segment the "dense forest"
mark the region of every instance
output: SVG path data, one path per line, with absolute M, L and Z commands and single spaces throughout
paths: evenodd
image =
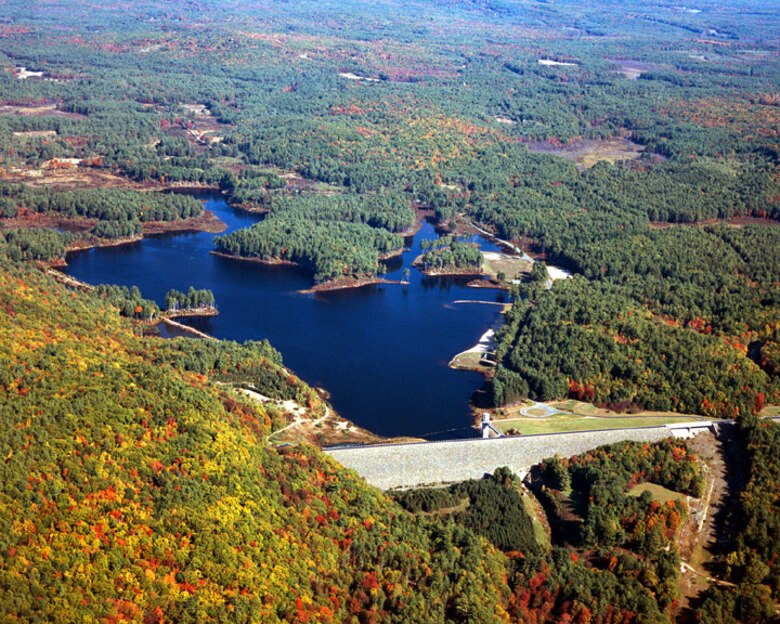
M 424 252 L 419 262 L 423 270 L 432 274 L 452 271 L 480 273 L 481 268 L 482 256 L 477 245 L 453 236 L 444 236 L 435 241 L 422 241 L 422 248 Z
M 157 316 L 160 311 L 160 306 L 154 301 L 144 298 L 139 288 L 135 286 L 129 287 L 107 284 L 100 284 L 94 287 L 94 293 L 106 300 L 118 309 L 122 316 L 133 319 L 149 320 Z M 173 288 L 167 292 L 164 299 L 166 312 L 178 312 L 213 307 L 215 303 L 215 298 L 212 292 L 206 289 L 195 289 L 191 285 L 186 294 Z
M 280 367 L 277 355 L 265 345 L 230 345 L 208 341 L 140 339 L 96 296 L 72 293 L 41 275 L 2 263 L 0 285 L 0 349 L 4 365 L 0 373 L 2 453 L 0 600 L 5 619 L 70 622 L 86 619 L 199 622 L 207 620 L 342 622 L 352 617 L 388 621 L 444 621 L 446 613 L 461 613 L 461 619 L 486 622 L 504 620 L 503 557 L 470 531 L 431 525 L 399 511 L 389 500 L 312 448 L 275 449 L 264 442 L 273 424 L 267 409 L 213 383 L 214 378 L 244 376 L 264 391 L 273 391 L 257 373 L 262 367 L 280 374 L 286 396 L 297 387 L 317 402 L 316 394 Z M 48 320 L 52 304 L 60 310 L 55 325 Z
M 175 311 L 213 307 L 215 304 L 215 298 L 213 292 L 207 289 L 195 289 L 191 285 L 186 293 L 173 289 L 168 291 L 165 296 L 165 306 L 167 311 Z
M 510 562 L 510 584 L 515 586 L 509 605 L 511 617 L 524 622 L 630 621 L 669 622 L 677 608 L 680 561 L 675 540 L 687 513 L 681 497 L 662 505 L 647 492 L 635 497 L 628 492 L 641 483 L 651 483 L 685 495 L 699 496 L 703 482 L 700 461 L 680 442 L 667 441 L 655 444 L 624 443 L 598 449 L 579 457 L 550 459 L 534 470 L 530 487 L 542 500 L 554 524 L 551 545 L 539 538 L 529 514 L 534 508 L 525 504 L 532 495 L 509 470 L 499 469 L 492 476 L 439 489 L 417 489 L 392 494 L 405 510 L 468 528 L 488 539 L 508 556 Z
M 53 191 L 49 188 L 36 188 L 23 185 L 0 183 L 0 215 L 7 219 L 35 219 L 36 215 L 55 216 L 62 223 L 73 223 L 87 235 L 72 236 L 70 240 L 116 239 L 140 236 L 143 222 L 171 222 L 184 220 L 203 215 L 203 204 L 188 195 L 153 193 L 119 189 L 94 189 Z M 58 257 L 50 253 L 48 257 Z
M 190 196 L 179 194 L 148 193 L 118 189 L 99 189 L 53 192 L 49 189 L 30 188 L 26 186 L 5 184 L 0 187 L 0 193 L 6 206 L 15 205 L 15 209 L 6 207 L 4 211 L 5 216 L 16 216 L 20 208 L 42 213 L 52 212 L 69 217 L 83 217 L 105 221 L 169 221 L 197 216 L 203 212 L 202 204 Z
M 780 468 L 777 458 L 777 449 L 780 442 L 780 426 L 773 422 L 762 422 L 751 418 L 741 425 L 741 433 L 746 440 L 748 461 L 748 481 L 740 494 L 738 508 L 735 513 L 734 526 L 739 527 L 735 536 L 721 562 L 733 586 L 716 585 L 707 591 L 701 609 L 702 621 L 747 622 L 777 621 L 776 605 L 780 591 L 780 569 L 778 565 L 780 521 L 776 512 L 779 498 Z
M 644 480 L 695 496 L 701 480 L 697 459 L 680 443 L 624 444 L 565 460 L 554 460 L 538 469 L 552 497 L 567 495 L 586 502 L 578 548 L 593 549 L 594 556 L 581 559 L 557 545 L 550 551 L 535 535 L 516 476 L 502 469 L 489 479 L 457 485 L 439 493 L 411 492 L 395 496 L 405 509 L 430 512 L 426 517 L 411 515 L 312 448 L 274 448 L 263 441 L 280 420 L 264 406 L 246 401 L 216 380 L 244 383 L 273 394 L 276 374 L 282 393 L 322 409 L 318 395 L 282 368 L 280 357 L 268 344 L 140 338 L 95 294 L 71 292 L 31 270 L 3 264 L 0 283 L 2 371 L 3 493 L 0 581 L 5 613 L 27 620 L 73 621 L 83 616 L 130 620 L 174 618 L 180 621 L 227 618 L 261 621 L 446 621 L 492 622 L 533 617 L 541 623 L 588 616 L 599 622 L 639 617 L 638 621 L 666 621 L 676 592 L 677 565 L 674 552 L 660 551 L 677 529 L 685 511 L 675 505 L 660 506 L 647 495 L 632 497 L 625 492 Z M 56 327 L 49 326 L 47 310 L 54 302 L 61 311 Z M 56 430 L 57 449 L 35 441 Z M 122 560 L 122 575 L 112 573 L 112 562 Z M 613 518 L 622 518 L 615 532 Z
M 0 247 L 0 253 L 3 257 L 13 260 L 39 260 L 46 261 L 60 259 L 64 257 L 68 245 L 72 240 L 74 236 L 47 228 L 14 228 L 4 231 L 0 231 L 1 242 Z
M 121 315 L 128 318 L 148 320 L 154 317 L 159 313 L 160 309 L 156 302 L 143 298 L 142 294 L 136 285 L 130 288 L 122 286 L 107 284 L 101 284 L 94 287 L 94 292 L 97 296 L 102 298 L 118 309 Z
M 682 504 L 626 494 L 641 482 L 695 497 L 702 481 L 698 465 L 682 444 L 625 445 L 547 462 L 532 474 L 532 484 L 555 524 L 551 548 L 538 541 L 518 479 L 504 470 L 481 481 L 387 498 L 310 447 L 273 447 L 267 437 L 286 421 L 277 406 L 248 403 L 240 387 L 325 412 L 320 395 L 284 367 L 270 344 L 140 338 L 119 314 L 145 320 L 159 309 L 136 289 L 102 285 L 92 294 L 70 292 L 19 261 L 62 262 L 69 247 L 139 238 L 154 223 L 179 224 L 204 215 L 201 202 L 162 190 L 187 185 L 219 189 L 235 207 L 267 213 L 260 223 L 216 239 L 216 252 L 262 261 L 298 263 L 312 269 L 316 282 L 378 276 L 423 213 L 451 232 L 468 232 L 472 223 L 520 246 L 539 260 L 515 292 L 499 341 L 491 393 L 495 404 L 570 397 L 624 410 L 647 408 L 738 419 L 750 461 L 736 531 L 720 561 L 733 585 L 710 588 L 702 604 L 701 621 L 760 622 L 773 618 L 778 597 L 776 485 L 778 426 L 753 419 L 767 405 L 780 403 L 780 43 L 780 16 L 771 0 L 698 0 L 694 9 L 677 3 L 481 0 L 239 2 L 142 0 L 120 3 L 7 0 L 0 25 L 0 457 L 0 603 L 7 619 L 19 621 L 580 622 L 666 622 L 675 615 L 680 562 L 672 540 L 685 516 Z M 478 265 L 476 249 L 454 235 L 425 250 L 423 270 L 470 269 Z M 213 296 L 195 290 L 169 293 L 167 308 L 213 304 Z M 551 281 L 546 264 L 569 268 L 574 278 Z
M 0 592 L 5 615 L 21 620 L 74 621 L 84 617 L 136 621 L 241 619 L 247 621 L 444 621 L 495 622 L 533 618 L 542 623 L 589 617 L 593 621 L 667 621 L 678 572 L 674 552 L 658 551 L 676 531 L 684 511 L 676 506 L 659 506 L 646 495 L 633 499 L 625 491 L 644 480 L 695 495 L 701 479 L 696 459 L 679 443 L 607 447 L 539 469 L 554 496 L 558 486 L 590 503 L 584 513 L 582 548 L 596 548 L 588 563 L 556 545 L 552 551 L 536 536 L 516 477 L 503 468 L 489 479 L 457 485 L 438 493 L 410 492 L 395 496 L 405 509 L 431 512 L 425 517 L 408 513 L 313 448 L 269 446 L 266 436 L 284 422 L 276 407 L 249 402 L 229 386 L 252 387 L 274 397 L 293 397 L 317 411 L 324 409 L 319 395 L 283 368 L 280 356 L 269 344 L 139 338 L 98 293 L 73 293 L 33 270 L 4 262 L 0 266 L 0 349 L 5 365 L 0 373 L 2 444 L 2 479 Z M 611 525 L 604 511 L 632 519 L 606 541 L 599 534 Z M 55 326 L 48 322 L 51 305 L 61 310 Z
M 577 399 L 609 404 L 618 410 L 639 407 L 665 411 L 734 417 L 751 414 L 761 410 L 776 384 L 765 371 L 746 357 L 747 346 L 731 344 L 709 331 L 698 331 L 682 326 L 677 321 L 657 315 L 608 283 L 590 282 L 578 276 L 545 291 L 533 304 L 527 299 L 516 303 L 507 316 L 507 323 L 500 333 L 502 343 L 498 352 L 503 364 L 498 370 L 493 384 L 494 394 L 498 403 L 508 403 L 526 396 L 545 401 L 569 395 Z
M 404 239 L 381 228 L 374 228 L 364 224 L 338 221 L 324 222 L 306 219 L 289 218 L 283 214 L 269 217 L 249 228 L 215 238 L 215 246 L 218 252 L 243 258 L 270 261 L 290 261 L 313 269 L 315 282 L 322 282 L 341 277 L 375 277 L 383 269 L 379 259 L 388 253 L 401 250 Z

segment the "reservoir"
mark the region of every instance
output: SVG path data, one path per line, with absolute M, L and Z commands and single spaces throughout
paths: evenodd
M 190 286 L 213 290 L 220 316 L 183 321 L 217 338 L 240 341 L 267 339 L 282 353 L 285 365 L 313 386 L 328 390 L 333 407 L 345 418 L 382 436 L 418 436 L 433 440 L 472 437 L 478 433 L 470 428 L 469 399 L 484 384 L 482 375 L 449 369 L 447 364 L 454 355 L 474 345 L 498 318 L 498 306 L 454 302 L 458 300 L 506 301 L 504 292 L 466 287 L 467 278 L 425 276 L 410 265 L 420 253 L 420 240 L 437 238 L 433 226 L 425 222 L 404 254 L 389 264 L 387 279 L 402 280 L 405 267 L 411 269 L 410 285 L 380 285 L 314 294 L 296 292 L 312 286 L 312 272 L 290 266 L 270 266 L 212 256 L 214 234 L 198 232 L 146 237 L 142 242 L 122 246 L 94 249 L 69 254 L 66 273 L 89 284 L 138 285 L 144 296 L 163 304 L 164 295 L 171 287 L 184 291 Z M 228 227 L 227 232 L 252 225 L 263 217 L 232 208 L 219 193 L 201 192 L 196 194 Z M 476 238 L 483 250 L 497 250 L 497 246 L 483 238 Z

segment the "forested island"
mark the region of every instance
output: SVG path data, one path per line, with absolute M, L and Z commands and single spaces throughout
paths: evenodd
M 11 621 L 256 622 L 705 622 L 776 622 L 780 585 L 777 515 L 780 376 L 780 14 L 770 0 L 698 1 L 696 5 L 516 0 L 317 2 L 218 3 L 214 0 L 106 4 L 7 0 L 0 23 L 0 480 L 0 619 Z M 84 288 L 64 286 L 42 272 L 87 247 L 136 244 L 146 235 L 225 230 L 222 223 L 183 188 L 210 189 L 236 210 L 258 213 L 258 222 L 214 238 L 211 260 L 234 268 L 241 261 L 302 267 L 317 290 L 377 283 L 424 219 L 442 235 L 422 249 L 418 266 L 431 288 L 444 275 L 482 273 L 484 257 L 463 233 L 487 232 L 536 261 L 524 274 L 495 281 L 512 296 L 479 400 L 480 410 L 526 409 L 534 402 L 573 401 L 616 415 L 644 411 L 708 418 L 724 426 L 703 439 L 618 444 L 570 457 L 552 457 L 523 479 L 502 468 L 483 480 L 386 495 L 312 447 L 319 426 L 336 420 L 323 396 L 283 366 L 281 356 L 261 335 L 246 343 L 142 337 L 150 322 L 163 315 L 216 314 L 218 301 L 197 277 L 164 285 L 152 300 L 129 282 Z M 572 279 L 551 280 L 546 263 L 570 270 Z M 305 420 L 311 436 L 285 438 Z M 351 425 L 332 425 L 332 440 Z
M 215 239 L 216 252 L 231 257 L 269 263 L 292 263 L 313 269 L 315 283 L 324 286 L 337 280 L 352 279 L 355 284 L 363 284 L 376 278 L 385 271 L 380 261 L 400 252 L 403 246 L 403 237 L 396 233 L 411 229 L 415 221 L 409 198 L 403 194 L 366 195 L 326 196 L 311 196 L 293 200 L 284 198 L 271 201 L 268 208 L 270 214 L 257 225 Z
M 415 262 L 420 266 L 422 271 L 429 275 L 450 274 L 463 274 L 468 275 L 481 274 L 482 255 L 477 246 L 453 236 L 443 236 L 437 241 L 429 243 L 427 241 L 423 244 L 424 254 Z

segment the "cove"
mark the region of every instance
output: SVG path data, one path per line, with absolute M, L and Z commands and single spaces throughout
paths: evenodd
M 353 289 L 312 294 L 297 293 L 312 286 L 311 272 L 294 267 L 264 265 L 212 256 L 214 234 L 200 232 L 152 236 L 134 244 L 76 252 L 68 256 L 67 274 L 90 284 L 109 283 L 139 287 L 144 295 L 161 303 L 168 289 L 205 288 L 213 290 L 220 313 L 216 318 L 179 319 L 217 338 L 241 341 L 266 338 L 282 353 L 285 365 L 313 386 L 322 387 L 330 393 L 332 406 L 344 417 L 381 436 L 415 436 L 430 439 L 452 439 L 478 435 L 470 426 L 469 399 L 484 384 L 481 374 L 448 369 L 447 363 L 455 354 L 474 345 L 498 317 L 496 306 L 453 303 L 457 300 L 506 301 L 505 292 L 468 288 L 466 278 L 424 276 L 410 264 L 420 253 L 420 240 L 437 238 L 432 224 L 425 223 L 411 242 L 410 248 L 388 266 L 387 279 L 402 279 L 405 267 L 411 270 L 410 285 L 374 285 Z M 256 223 L 262 217 L 230 207 L 218 192 L 194 192 L 232 231 Z M 499 249 L 485 238 L 476 238 L 483 250 Z

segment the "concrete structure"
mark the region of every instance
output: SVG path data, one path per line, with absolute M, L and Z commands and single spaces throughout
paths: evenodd
M 673 436 L 691 436 L 712 426 L 710 422 L 695 422 L 668 426 L 607 430 L 483 439 L 475 439 L 409 444 L 336 447 L 324 450 L 346 467 L 354 469 L 371 484 L 382 489 L 400 489 L 426 485 L 438 485 L 482 477 L 499 467 L 506 466 L 519 475 L 524 475 L 535 465 L 554 455 L 566 457 L 586 452 L 599 446 L 625 441 L 655 442 Z
M 491 424 L 490 417 L 488 412 L 483 413 L 481 424 L 482 428 L 482 439 L 488 439 L 492 437 L 504 437 L 502 433 Z
M 713 421 L 692 421 L 685 423 L 677 423 L 665 425 L 671 432 L 672 437 L 687 439 L 694 437 L 699 432 L 707 430 L 716 430 Z

